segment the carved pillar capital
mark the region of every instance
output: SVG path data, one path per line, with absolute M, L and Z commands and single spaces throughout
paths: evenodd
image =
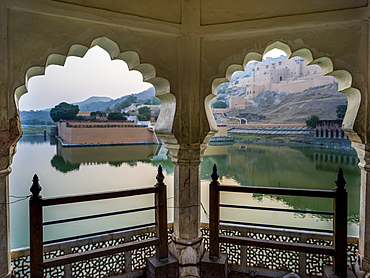
M 172 160 L 172 162 L 178 165 L 198 165 L 201 163 L 204 153 L 205 149 L 207 148 L 207 144 L 165 144 L 165 147 L 169 150 Z
M 21 136 L 21 126 L 18 114 L 17 116 L 9 120 L 8 130 L 1 130 L 0 133 L 0 171 L 8 171 L 9 174 L 11 170 L 9 169 L 12 162 L 12 158 L 16 151 L 16 144 Z
M 367 171 L 365 172 L 370 172 L 370 144 L 356 143 L 352 143 L 352 146 L 355 150 L 357 154 L 360 161 L 358 165 L 360 168 L 361 169 Z

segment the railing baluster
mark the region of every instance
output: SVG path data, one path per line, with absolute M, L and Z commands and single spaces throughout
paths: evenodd
M 32 195 L 29 201 L 30 228 L 30 266 L 31 278 L 43 278 L 43 228 L 42 197 L 40 194 L 42 188 L 40 187 L 38 176 L 35 174 L 33 178 L 33 183 L 30 189 Z
M 156 207 L 157 236 L 159 240 L 159 243 L 157 248 L 157 252 L 156 256 L 158 260 L 164 261 L 168 259 L 168 247 L 167 224 L 167 201 L 166 186 L 163 181 L 164 177 L 161 165 L 159 165 L 158 169 L 158 173 L 156 177 L 157 181 L 156 185 L 154 185 L 158 188 L 158 192 L 155 195 L 156 204 L 157 208 Z
M 213 167 L 212 177 L 212 181 L 210 184 L 210 190 L 209 194 L 210 198 L 209 200 L 210 214 L 210 239 L 209 246 L 210 250 L 209 255 L 210 258 L 219 259 L 219 207 L 220 199 L 218 186 L 220 185 L 218 181 L 219 176 L 217 172 L 217 167 L 215 163 Z
M 342 277 L 346 277 L 347 271 L 347 196 L 348 194 L 345 188 L 346 182 L 343 175 L 343 170 L 340 168 L 338 172 L 337 179 L 335 182 L 337 186 L 335 189 L 336 194 L 336 198 L 334 200 L 334 221 L 333 225 L 334 229 L 334 247 L 336 251 L 334 258 L 334 272 Z

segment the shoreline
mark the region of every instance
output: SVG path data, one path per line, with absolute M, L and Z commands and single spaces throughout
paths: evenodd
M 218 145 L 238 143 L 252 144 L 269 145 L 281 146 L 304 147 L 308 147 L 328 149 L 338 149 L 353 150 L 350 139 L 339 139 L 321 138 L 317 138 L 310 136 L 305 135 L 292 138 L 293 137 L 280 137 L 282 136 L 271 137 L 267 139 L 262 136 L 259 138 L 251 138 L 247 139 L 239 138 L 234 138 L 231 133 L 227 138 L 227 140 L 225 140 L 226 137 L 221 140 L 214 140 L 210 142 L 210 145 Z M 105 146 L 128 145 L 138 145 L 157 144 L 150 142 L 119 143 L 90 144 L 69 144 L 62 139 L 58 136 L 54 137 L 60 142 L 63 147 L 94 147 Z M 23 133 L 22 137 L 23 136 L 33 136 L 44 137 L 44 134 L 40 133 Z M 46 137 L 51 137 L 48 133 Z
M 338 139 L 318 138 L 303 136 L 295 138 L 283 137 L 279 137 L 271 139 L 265 140 L 267 139 L 246 139 L 234 138 L 234 142 L 237 143 L 255 144 L 268 145 L 284 146 L 299 147 L 307 147 L 329 149 L 338 149 L 353 150 L 350 139 Z
M 160 145 L 160 144 L 152 142 L 134 142 L 116 143 L 103 143 L 85 144 L 71 144 L 62 139 L 61 137 L 56 135 L 55 137 L 61 145 L 63 147 L 69 148 L 80 147 L 91 147 L 110 146 L 114 146 L 133 145 Z

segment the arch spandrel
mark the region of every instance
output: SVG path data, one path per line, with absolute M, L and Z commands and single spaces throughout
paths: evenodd
M 325 75 L 326 75 L 332 72 L 334 67 L 331 59 L 326 57 L 321 57 L 319 58 L 314 60 L 309 64 L 307 65 L 319 65 L 322 70 L 322 74 Z
M 243 70 L 249 62 L 254 61 L 262 61 L 263 56 L 262 55 L 262 54 L 255 52 L 249 52 L 245 57 L 243 63 Z
M 106 37 L 101 37 L 92 41 L 90 48 L 95 47 L 93 46 L 98 46 L 104 49 L 108 53 L 110 54 L 112 60 L 113 59 L 120 53 L 120 51 L 119 46 L 113 41 Z
M 83 58 L 89 49 L 88 47 L 82 45 L 76 44 L 77 45 L 72 45 L 69 50 L 67 55 L 68 57 L 71 56 L 82 58 Z
M 147 81 L 155 77 L 156 75 L 156 71 L 154 67 L 150 64 L 140 64 L 138 65 L 131 70 L 134 70 L 138 71 L 142 74 L 144 82 L 145 81 Z
M 231 80 L 231 77 L 234 72 L 239 71 L 243 71 L 244 69 L 242 65 L 232 64 L 234 65 L 231 65 L 227 68 L 226 73 L 226 78 L 229 80 Z
M 313 61 L 313 58 L 312 53 L 309 49 L 303 48 L 304 49 L 300 49 L 292 53 L 291 58 L 299 56 L 299 57 L 303 58 L 303 59 L 307 66 L 308 65 Z
M 58 54 L 52 54 L 48 56 L 46 63 L 46 67 L 50 66 L 48 65 L 53 65 L 64 66 L 66 61 L 67 56 L 62 55 Z
M 132 51 L 127 51 L 117 55 L 115 58 L 115 60 L 120 60 L 125 61 L 129 69 L 131 69 L 139 65 L 140 63 L 140 58 L 138 54 L 136 52 Z
M 320 57 L 316 59 L 313 59 L 313 54 L 309 49 L 305 48 L 299 49 L 293 52 L 288 45 L 279 41 L 276 41 L 266 47 L 264 52 L 261 54 L 257 52 L 250 52 L 245 55 L 242 66 L 234 64 L 229 66 L 226 71 L 224 78 L 218 78 L 213 80 L 212 85 L 212 94 L 211 99 L 217 95 L 218 86 L 224 83 L 229 82 L 233 73 L 240 70 L 240 68 L 244 69 L 248 62 L 253 61 L 261 62 L 264 54 L 273 49 L 276 48 L 285 52 L 288 58 L 299 56 L 304 59 L 305 63 L 308 65 L 318 65 L 322 69 L 323 75 L 326 75 L 335 77 L 338 83 L 338 91 L 343 93 L 347 96 L 348 106 L 343 122 L 343 129 L 353 143 L 362 143 L 364 138 L 360 136 L 361 131 L 359 126 L 356 125 L 356 122 L 361 122 L 361 119 L 357 119 L 361 101 L 361 94 L 359 90 L 351 87 L 352 83 L 352 76 L 347 70 L 334 70 L 334 66 L 332 60 L 327 57 Z M 214 122 L 213 114 L 209 114 L 207 108 L 206 109 L 208 118 L 213 118 L 209 121 L 210 125 Z M 206 101 L 210 107 L 210 101 L 207 95 Z

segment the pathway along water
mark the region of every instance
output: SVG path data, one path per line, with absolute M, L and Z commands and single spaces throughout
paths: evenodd
M 33 175 L 37 173 L 43 188 L 41 194 L 46 197 L 97 192 L 154 185 L 158 164 L 162 165 L 168 190 L 169 220 L 172 221 L 173 193 L 173 165 L 163 146 L 149 145 L 99 147 L 63 148 L 54 141 L 44 141 L 43 137 L 24 136 L 19 142 L 12 166 L 13 170 L 10 176 L 11 208 L 11 245 L 12 249 L 29 246 L 28 225 L 28 200 L 22 200 L 22 196 L 28 196 Z M 202 205 L 208 211 L 208 187 L 213 164 L 218 165 L 221 184 L 300 188 L 334 189 L 335 185 L 336 173 L 339 167 L 343 167 L 349 195 L 349 235 L 358 235 L 360 180 L 360 171 L 357 165 L 358 161 L 354 151 L 316 148 L 296 148 L 285 146 L 271 146 L 247 144 L 233 144 L 235 145 L 208 146 L 201 167 L 202 193 Z M 45 240 L 49 240 L 154 222 L 154 214 L 150 210 L 126 215 L 115 216 L 45 227 L 44 232 Z M 303 215 L 297 213 L 253 211 L 237 211 L 225 208 L 221 214 L 221 218 L 237 221 L 266 224 L 332 229 L 332 221 L 324 216 Z M 45 221 L 68 218 L 78 215 L 86 215 L 123 210 L 130 207 L 141 207 L 153 204 L 153 199 L 149 195 L 127 199 L 56 207 L 44 209 Z M 304 210 L 331 211 L 332 201 L 284 196 L 270 196 L 253 194 L 240 196 L 224 192 L 221 202 L 226 203 L 299 209 Z M 202 221 L 208 221 L 206 212 L 202 211 Z

